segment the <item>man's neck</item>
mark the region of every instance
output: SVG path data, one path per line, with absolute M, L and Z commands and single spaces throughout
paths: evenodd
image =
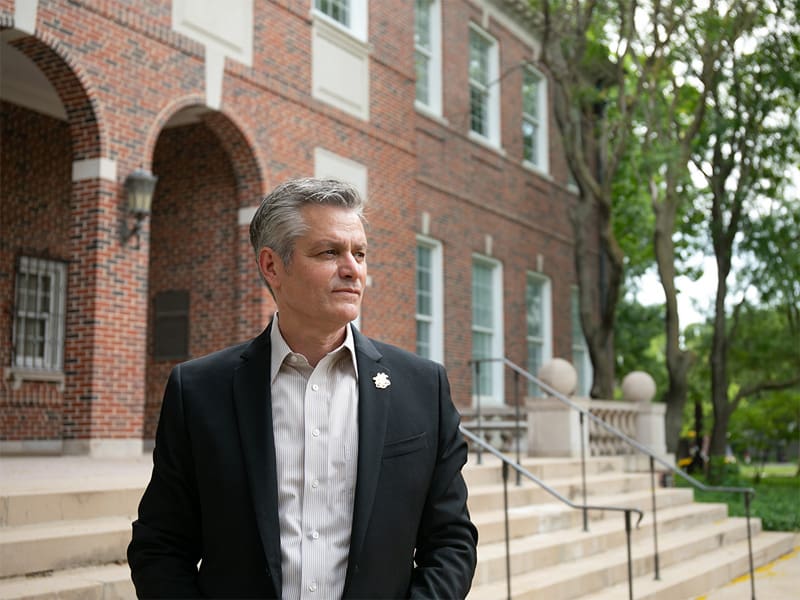
M 344 342 L 346 335 L 346 326 L 330 332 L 309 331 L 305 328 L 293 327 L 293 323 L 287 323 L 285 319 L 279 318 L 278 324 L 281 335 L 291 350 L 304 356 L 312 367 L 316 366 L 323 357 L 340 346 Z

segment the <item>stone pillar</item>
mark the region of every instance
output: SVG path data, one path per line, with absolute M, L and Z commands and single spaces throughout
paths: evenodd
M 527 398 L 526 405 L 528 416 L 528 456 L 567 457 L 579 457 L 581 452 L 581 435 L 588 455 L 589 451 L 589 423 L 585 422 L 581 431 L 579 413 L 571 407 L 553 396 L 542 398 Z M 555 358 L 542 366 L 538 373 L 538 378 L 558 392 L 570 398 L 573 403 L 585 409 L 589 407 L 589 399 L 576 399 L 572 397 L 577 385 L 577 374 L 573 366 L 565 359 Z
M 656 385 L 652 377 L 647 373 L 635 370 L 624 377 L 621 386 L 624 401 L 636 403 L 638 410 L 636 420 L 636 440 L 653 451 L 655 455 L 674 464 L 674 456 L 667 454 L 665 439 L 665 417 L 666 405 L 659 403 L 653 403 L 652 400 L 656 392 Z

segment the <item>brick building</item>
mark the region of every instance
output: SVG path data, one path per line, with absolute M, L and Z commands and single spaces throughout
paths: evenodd
M 0 0 L 0 126 L 0 452 L 132 454 L 153 440 L 164 382 L 172 364 L 257 335 L 274 309 L 258 276 L 247 229 L 261 195 L 286 178 L 305 175 L 334 176 L 353 182 L 368 197 L 370 279 L 359 325 L 365 333 L 439 360 L 447 366 L 456 403 L 463 410 L 472 404 L 471 355 L 504 356 L 533 370 L 552 355 L 573 359 L 586 378 L 585 352 L 574 314 L 573 236 L 568 212 L 575 198 L 549 109 L 547 74 L 537 64 L 537 43 L 525 27 L 524 2 L 511 0 Z M 158 177 L 148 215 L 130 209 L 125 182 L 142 170 Z M 487 402 L 504 403 L 504 373 L 485 368 L 478 389 Z

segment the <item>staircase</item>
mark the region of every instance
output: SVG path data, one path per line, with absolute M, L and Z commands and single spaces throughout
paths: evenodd
M 0 600 L 86 599 L 119 600 L 135 598 L 125 557 L 131 522 L 150 470 L 149 456 L 131 462 L 70 457 L 16 459 L 0 458 Z M 670 599 L 693 598 L 748 572 L 745 520 L 727 518 L 725 505 L 692 503 L 692 490 L 681 488 L 658 489 L 657 497 L 661 579 L 654 582 L 652 527 L 649 474 L 624 473 L 624 458 L 595 458 L 588 462 L 589 503 L 642 508 L 646 515 L 639 528 L 633 531 L 632 548 L 635 598 Z M 562 504 L 535 484 L 524 480 L 517 488 L 512 471 L 508 491 L 510 510 L 512 597 L 516 599 L 558 600 L 567 598 L 618 599 L 628 598 L 626 541 L 623 514 L 590 512 L 589 532 L 583 531 L 582 512 Z M 498 600 L 506 598 L 503 490 L 499 460 L 485 454 L 482 465 L 476 465 L 474 454 L 464 472 L 470 489 L 470 512 L 480 531 L 479 562 L 469 600 Z M 525 468 L 574 501 L 581 502 L 580 462 L 572 459 L 524 459 Z M 793 534 L 761 532 L 759 521 L 752 519 L 755 565 L 766 563 L 792 550 Z
M 588 504 L 640 508 L 646 516 L 632 534 L 632 556 L 633 590 L 635 599 L 672 600 L 697 597 L 748 572 L 747 532 L 745 518 L 728 518 L 725 504 L 694 503 L 691 488 L 659 488 L 656 493 L 660 579 L 654 581 L 654 546 L 649 473 L 625 473 L 623 457 L 591 458 L 587 464 Z M 583 530 L 583 512 L 567 506 L 525 478 L 518 487 L 512 470 L 508 490 L 510 543 L 511 597 L 515 599 L 565 600 L 574 598 L 619 600 L 628 597 L 628 569 L 624 518 L 622 512 L 589 512 L 588 532 Z M 482 465 L 475 465 L 474 455 L 465 473 L 470 493 L 469 504 L 472 517 L 479 530 L 478 565 L 469 600 L 498 600 L 507 597 L 502 474 L 499 460 L 485 455 Z M 522 466 L 575 503 L 582 503 L 580 461 L 567 459 L 525 459 Z M 751 519 L 754 560 L 757 567 L 793 550 L 794 535 L 790 533 L 762 532 L 759 519 Z
M 131 524 L 150 471 L 150 456 L 135 460 L 102 460 L 79 457 L 0 458 L 0 600 L 85 599 L 112 600 L 134 599 L 135 595 L 126 560 L 126 551 L 131 534 Z

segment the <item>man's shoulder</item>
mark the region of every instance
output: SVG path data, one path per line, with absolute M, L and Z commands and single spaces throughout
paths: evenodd
M 225 370 L 234 368 L 242 363 L 242 357 L 253 343 L 252 339 L 216 351 L 211 353 L 182 362 L 179 366 L 184 373 L 206 372 L 218 370 Z
M 367 338 L 381 355 L 386 362 L 397 364 L 404 364 L 409 365 L 416 369 L 431 370 L 436 370 L 444 367 L 441 364 L 394 345 L 371 338 Z

